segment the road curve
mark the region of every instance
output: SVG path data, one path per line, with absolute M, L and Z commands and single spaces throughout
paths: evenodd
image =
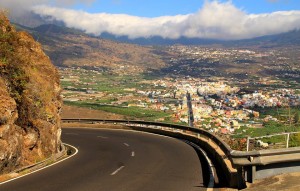
M 11 191 L 94 191 L 161 191 L 186 191 L 207 190 L 203 185 L 202 168 L 197 154 L 193 148 L 185 143 L 176 139 L 145 133 L 120 130 L 96 129 L 72 128 L 68 129 L 63 129 L 63 141 L 78 148 L 79 153 L 73 157 L 63 162 L 48 168 L 0 186 L 0 190 Z M 205 175 L 209 176 L 208 171 Z

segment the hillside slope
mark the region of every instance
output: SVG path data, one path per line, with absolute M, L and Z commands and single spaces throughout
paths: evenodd
M 56 66 L 70 67 L 77 67 L 88 69 L 97 70 L 105 74 L 134 75 L 147 73 L 156 76 L 183 76 L 206 77 L 210 76 L 223 77 L 245 78 L 254 77 L 277 77 L 282 79 L 299 80 L 299 66 L 298 62 L 299 48 L 299 31 L 295 31 L 278 35 L 274 35 L 253 39 L 237 41 L 215 41 L 207 40 L 207 45 L 187 46 L 176 45 L 172 46 L 143 46 L 116 42 L 85 34 L 82 31 L 52 24 L 47 24 L 34 28 L 30 28 L 19 25 L 16 26 L 31 33 L 43 46 L 43 48 Z
M 114 42 L 112 41 L 87 35 L 80 31 L 50 24 L 48 25 L 44 25 L 34 28 L 29 31 L 43 46 L 44 49 L 56 66 L 70 66 L 92 68 L 110 71 L 117 73 L 122 73 L 131 74 L 142 73 L 146 71 L 159 69 L 165 66 L 165 63 L 160 55 L 153 53 L 154 49 L 150 47 L 144 47 L 138 45 Z
M 61 142 L 60 137 L 61 133 L 60 124 L 60 111 L 61 105 L 59 76 L 57 71 L 43 51 L 39 43 L 35 42 L 31 36 L 24 32 L 16 32 L 9 22 L 4 13 L 0 13 L 0 174 L 10 171 L 16 168 L 36 162 L 45 158 L 57 152 L 61 149 Z

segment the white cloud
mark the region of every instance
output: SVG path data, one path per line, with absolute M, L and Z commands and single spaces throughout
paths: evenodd
M 275 12 L 267 14 L 248 14 L 244 11 L 236 7 L 229 1 L 225 3 L 221 3 L 217 1 L 207 1 L 198 12 L 192 14 L 184 15 L 167 16 L 152 18 L 139 17 L 121 14 L 110 14 L 106 13 L 92 14 L 86 12 L 73 10 L 64 8 L 53 7 L 45 5 L 40 6 L 36 6 L 32 9 L 34 12 L 43 16 L 49 16 L 56 20 L 63 21 L 69 27 L 80 29 L 92 34 L 99 35 L 104 32 L 112 33 L 119 36 L 126 35 L 132 38 L 158 36 L 166 38 L 177 38 L 182 36 L 187 37 L 206 38 L 229 39 L 240 39 L 280 33 L 296 29 L 300 29 L 300 11 L 289 11 Z M 70 0 L 67 2 L 74 2 L 77 0 Z M 34 2 L 38 0 L 30 0 Z
M 148 37 L 157 35 L 161 36 L 166 37 L 176 38 L 181 35 L 180 31 L 174 30 L 171 34 L 170 31 L 180 26 L 180 23 L 182 23 L 187 19 L 189 15 L 166 16 L 154 18 L 149 18 L 133 16 L 122 14 L 110 14 L 106 13 L 92 14 L 81 11 L 77 11 L 73 10 L 58 8 L 46 6 L 39 6 L 32 9 L 35 13 L 46 16 L 50 16 L 54 19 L 63 21 L 68 27 L 72 27 L 86 31 L 88 33 L 98 35 L 104 32 L 108 32 L 117 35 L 127 35 L 132 38 L 141 37 Z
M 48 4 L 49 6 L 49 4 L 61 7 L 71 6 L 72 5 L 80 3 L 89 4 L 95 1 L 93 0 L 21 0 L 23 2 L 20 2 L 20 0 L 2 0 L 0 2 L 0 7 L 8 10 L 15 16 L 19 16 L 25 13 L 30 10 L 34 6 Z

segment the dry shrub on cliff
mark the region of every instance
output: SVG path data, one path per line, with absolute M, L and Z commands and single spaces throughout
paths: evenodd
M 56 152 L 60 149 L 60 111 L 61 105 L 59 77 L 57 69 L 51 63 L 49 57 L 45 55 L 39 43 L 35 42 L 33 38 L 28 34 L 24 32 L 18 32 L 10 25 L 9 21 L 3 12 L 0 12 L 0 81 L 2 85 L 0 91 L 4 92 L 5 96 L 0 95 L 0 111 L 8 115 L 0 119 L 0 139 L 8 148 L 0 147 L 0 172 L 5 166 L 9 166 L 12 162 L 20 164 L 33 163 L 32 159 L 46 157 Z M 8 112 L 10 105 L 6 100 L 13 100 L 17 114 L 13 116 L 17 119 L 11 120 L 12 114 Z M 18 147 L 10 149 L 11 139 L 17 137 Z M 9 160 L 12 155 L 17 159 Z

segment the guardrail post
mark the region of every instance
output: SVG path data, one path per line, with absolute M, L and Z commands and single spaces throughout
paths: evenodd
M 245 171 L 245 180 L 250 183 L 253 183 L 256 178 L 255 179 L 256 173 L 256 166 L 254 165 L 252 166 L 250 166 L 244 167 Z
M 246 151 L 248 152 L 249 150 L 250 138 L 248 135 L 247 140 L 247 147 Z
M 289 148 L 289 145 L 290 133 L 288 133 L 287 136 L 286 148 Z
M 242 189 L 246 188 L 244 171 L 243 166 L 238 166 L 237 169 L 237 177 L 238 175 L 237 180 L 238 178 L 237 182 L 238 180 L 237 184 L 239 185 L 237 185 L 239 190 Z
M 253 183 L 255 181 L 256 177 L 256 166 L 252 166 L 252 172 L 251 170 L 252 175 L 251 182 L 249 183 Z

